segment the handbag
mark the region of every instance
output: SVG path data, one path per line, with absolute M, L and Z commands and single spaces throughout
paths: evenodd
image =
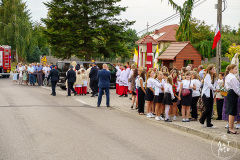
M 184 96 L 188 96 L 190 93 L 190 89 L 183 89 L 182 94 Z M 191 81 L 190 79 L 190 83 L 189 86 L 190 88 Z

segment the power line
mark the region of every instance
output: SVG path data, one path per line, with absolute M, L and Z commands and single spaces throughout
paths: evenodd
M 180 17 L 180 13 L 178 12 L 172 15 L 157 23 L 147 28 L 150 29 L 154 27 L 156 28 L 158 26 L 163 25 L 163 24 L 179 17 Z M 196 8 L 197 7 L 206 1 L 206 0 L 201 1 L 203 2 L 198 2 L 201 0 L 197 0 L 199 1 L 194 2 L 194 4 L 193 8 Z M 143 30 L 136 33 L 139 34 L 147 31 L 146 30 L 146 29 Z M 197 3 L 199 4 L 196 4 Z

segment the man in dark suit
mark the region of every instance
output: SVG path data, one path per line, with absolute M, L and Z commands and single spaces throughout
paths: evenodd
M 103 95 L 105 89 L 106 97 L 106 103 L 107 107 L 110 107 L 110 103 L 109 105 L 110 100 L 109 93 L 110 85 L 111 73 L 106 69 L 108 69 L 107 64 L 103 64 L 103 69 L 100 71 L 98 73 L 99 85 L 98 83 L 99 90 L 99 94 L 98 98 L 97 107 L 100 107 L 102 99 L 102 95 Z
M 97 78 L 98 73 L 98 69 L 95 62 L 94 62 L 92 66 L 93 66 L 91 69 L 90 74 L 89 72 L 90 83 L 90 87 L 92 91 L 92 96 L 90 97 L 94 97 L 96 96 L 98 91 L 98 86 L 97 88 L 98 80 L 97 81 L 98 76 Z
M 56 96 L 56 90 L 55 92 L 56 85 L 59 80 L 59 71 L 54 68 L 56 67 L 53 65 L 51 66 L 54 66 L 52 69 L 51 71 L 50 69 L 50 73 L 47 79 L 49 82 L 50 77 L 51 78 L 52 90 L 52 94 L 50 95 L 55 96 Z
M 65 81 L 69 80 L 68 81 L 68 95 L 66 96 L 71 96 L 71 89 L 74 93 L 74 96 L 77 94 L 73 87 L 74 83 L 76 80 L 76 73 L 73 69 L 73 66 L 70 66 L 70 69 L 67 73 L 67 75 Z

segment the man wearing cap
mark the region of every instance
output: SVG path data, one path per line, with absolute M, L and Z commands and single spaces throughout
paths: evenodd
M 55 92 L 56 85 L 59 80 L 59 71 L 55 69 L 55 67 L 56 66 L 52 65 L 52 70 L 50 70 L 50 73 L 47 79 L 49 82 L 50 77 L 51 78 L 52 90 L 51 96 L 52 94 L 52 96 L 56 96 L 56 90 Z
M 66 96 L 71 96 L 71 89 L 74 94 L 74 96 L 77 94 L 73 87 L 74 83 L 76 80 L 76 73 L 73 69 L 73 66 L 70 66 L 70 69 L 67 73 L 67 75 L 65 81 L 69 80 L 68 81 L 68 95 Z
M 97 77 L 98 73 L 98 69 L 95 62 L 92 64 L 93 68 L 92 66 L 91 70 L 89 74 L 90 82 L 90 87 L 92 91 L 92 96 L 90 97 L 95 97 L 97 95 L 98 89 L 98 82 Z

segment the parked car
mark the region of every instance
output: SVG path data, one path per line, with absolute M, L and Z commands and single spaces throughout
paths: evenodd
M 59 61 L 55 64 L 57 65 L 57 69 L 59 70 L 60 74 L 60 76 L 58 84 L 57 84 L 60 88 L 65 89 L 66 89 L 65 79 L 66 77 L 66 73 L 68 70 L 70 66 L 71 62 L 72 61 Z M 109 70 L 111 73 L 110 87 L 113 88 L 117 87 L 116 86 L 116 74 L 117 70 L 114 65 L 108 62 L 95 62 L 100 70 L 102 69 L 102 66 L 104 63 L 108 65 Z M 92 64 L 92 62 L 87 62 L 87 61 L 85 62 L 77 61 L 75 62 L 81 66 L 82 64 L 86 70 L 87 69 L 88 69 L 90 64 Z

